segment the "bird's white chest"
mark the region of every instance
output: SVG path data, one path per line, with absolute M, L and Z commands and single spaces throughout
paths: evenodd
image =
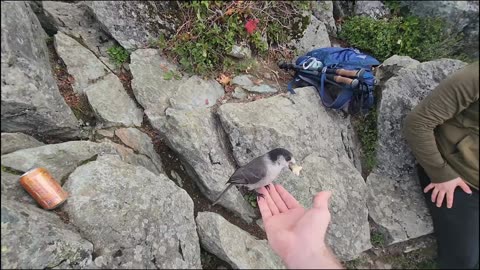
M 266 176 L 263 179 L 256 183 L 248 186 L 250 190 L 259 188 L 263 186 L 265 186 L 273 182 L 279 175 L 284 167 L 280 165 L 275 164 L 270 167 L 270 168 L 267 172 Z

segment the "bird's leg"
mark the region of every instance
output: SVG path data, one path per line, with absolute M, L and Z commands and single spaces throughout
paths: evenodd
M 253 191 L 257 198 L 260 197 L 261 198 L 265 198 L 263 194 L 255 190 L 253 190 Z
M 263 186 L 268 190 L 270 189 L 270 186 L 268 185 Z

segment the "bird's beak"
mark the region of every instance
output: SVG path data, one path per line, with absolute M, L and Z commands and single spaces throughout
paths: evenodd
M 288 163 L 289 167 L 290 167 L 296 163 L 295 159 L 292 157 L 290 161 Z

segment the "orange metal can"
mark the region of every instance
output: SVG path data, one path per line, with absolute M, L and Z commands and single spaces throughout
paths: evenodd
M 45 168 L 35 168 L 23 174 L 20 178 L 20 183 L 29 194 L 45 209 L 50 210 L 55 208 L 61 205 L 68 198 L 68 194 L 52 176 Z

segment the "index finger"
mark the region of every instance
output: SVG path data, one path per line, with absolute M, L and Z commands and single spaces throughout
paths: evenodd
M 288 208 L 291 209 L 300 207 L 300 205 L 298 201 L 281 185 L 276 183 L 275 188 L 277 192 L 285 203 Z

